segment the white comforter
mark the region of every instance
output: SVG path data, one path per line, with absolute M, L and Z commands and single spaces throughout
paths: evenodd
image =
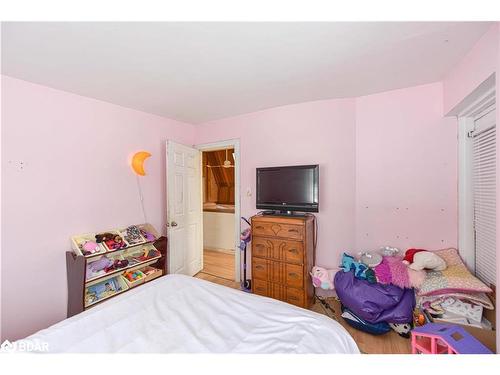
M 125 293 L 73 317 L 56 324 L 25 339 L 48 344 L 50 352 L 97 352 L 212 353 L 360 353 L 352 338 L 340 324 L 325 316 L 272 299 L 250 294 L 194 278 L 180 275 L 168 275 Z

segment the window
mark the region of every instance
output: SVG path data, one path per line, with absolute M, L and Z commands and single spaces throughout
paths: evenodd
M 473 217 L 475 272 L 478 277 L 488 284 L 496 284 L 496 123 L 494 106 L 491 106 L 474 117 L 474 129 L 468 134 L 472 141 L 472 183 Z

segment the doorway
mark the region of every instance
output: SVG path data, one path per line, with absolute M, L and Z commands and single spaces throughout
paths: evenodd
M 203 236 L 203 267 L 198 277 L 221 283 L 240 283 L 240 259 L 239 240 L 240 228 L 239 185 L 239 140 L 230 140 L 211 144 L 196 146 L 201 152 L 201 195 L 203 206 L 202 230 Z

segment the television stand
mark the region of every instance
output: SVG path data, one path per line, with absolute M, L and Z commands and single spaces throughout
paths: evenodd
M 296 217 L 303 217 L 307 216 L 307 214 L 302 212 L 292 211 L 269 210 L 268 210 L 266 211 L 262 211 L 261 214 L 265 216 L 277 216 Z

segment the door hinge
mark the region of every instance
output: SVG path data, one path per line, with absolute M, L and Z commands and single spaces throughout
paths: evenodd
M 469 138 L 473 138 L 474 132 L 475 131 L 471 130 L 467 132 L 467 137 Z

